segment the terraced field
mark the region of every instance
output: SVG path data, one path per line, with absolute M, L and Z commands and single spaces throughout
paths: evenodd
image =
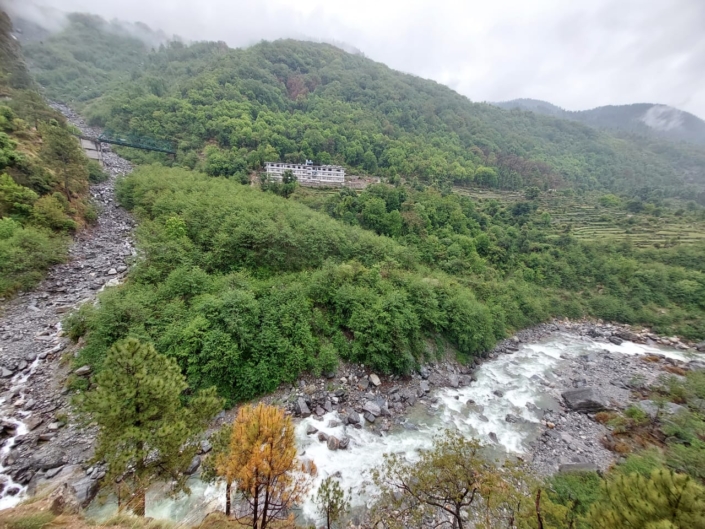
M 691 213 L 675 216 L 673 210 L 665 210 L 658 216 L 647 212 L 634 214 L 616 207 L 611 208 L 600 206 L 598 200 L 600 195 L 574 196 L 565 196 L 555 193 L 543 193 L 537 200 L 539 208 L 550 213 L 552 225 L 558 233 L 569 232 L 581 240 L 600 241 L 606 239 L 629 241 L 637 247 L 663 247 L 684 244 L 705 243 L 705 221 Z M 522 191 L 503 191 L 475 188 L 455 187 L 454 191 L 477 200 L 497 200 L 503 203 L 511 203 L 526 200 Z

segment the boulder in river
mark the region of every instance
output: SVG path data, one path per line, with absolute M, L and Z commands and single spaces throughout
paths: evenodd
M 340 442 L 338 438 L 334 436 L 330 436 L 327 441 L 327 446 L 329 450 L 333 451 L 338 450 L 340 443 Z
M 306 434 L 308 435 L 312 435 L 318 432 L 318 429 L 314 426 L 311 424 L 309 424 L 306 429 Z
M 612 335 L 607 339 L 612 343 L 616 345 L 620 345 L 624 342 L 623 341 L 620 337 Z
M 586 387 L 577 389 L 565 391 L 561 395 L 568 408 L 574 411 L 585 413 L 592 413 L 601 411 L 609 408 L 609 404 L 605 398 L 593 387 Z
M 379 378 L 375 373 L 369 375 L 369 380 L 375 387 L 379 387 L 381 384 L 381 382 Z
M 359 424 L 360 422 L 360 417 L 358 413 L 354 411 L 350 411 L 347 417 L 347 420 L 348 424 Z
M 364 418 L 367 422 L 374 423 L 376 419 L 376 418 L 373 414 L 369 412 L 365 412 L 363 416 L 364 416 Z

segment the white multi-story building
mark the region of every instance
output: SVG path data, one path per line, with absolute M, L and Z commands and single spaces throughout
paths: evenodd
M 285 171 L 291 170 L 301 185 L 328 185 L 335 186 L 344 185 L 345 179 L 345 172 L 342 166 L 324 165 L 313 165 L 308 159 L 306 164 L 297 164 L 273 162 L 265 162 L 266 174 L 271 178 L 277 180 L 281 180 Z

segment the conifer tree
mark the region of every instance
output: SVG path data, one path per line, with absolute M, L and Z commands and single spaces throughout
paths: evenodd
M 189 406 L 183 406 L 181 398 L 187 386 L 176 362 L 158 353 L 151 344 L 144 344 L 136 339 L 128 339 L 114 345 L 107 354 L 100 372 L 96 378 L 96 388 L 85 395 L 81 406 L 99 426 L 95 461 L 105 460 L 108 468 L 104 483 L 120 483 L 119 497 L 126 491 L 129 496 L 128 506 L 138 515 L 144 516 L 146 490 L 155 481 L 170 480 L 174 492 L 189 492 L 184 473 L 197 451 L 197 436 L 206 427 L 209 420 L 221 406 L 221 401 L 216 397 L 214 388 L 201 392 L 192 398 Z
M 649 478 L 636 474 L 621 476 L 605 484 L 603 501 L 596 502 L 588 514 L 588 522 L 596 529 L 705 529 L 705 489 L 689 476 L 661 468 L 654 471 Z
M 318 511 L 326 520 L 326 528 L 331 529 L 332 524 L 339 522 L 349 508 L 350 503 L 348 498 L 338 482 L 338 481 L 328 476 L 322 483 L 317 493 L 316 500 Z
M 290 520 L 294 517 L 289 512 L 292 506 L 300 502 L 311 485 L 311 476 L 317 472 L 312 462 L 305 463 L 297 460 L 292 419 L 280 408 L 260 403 L 255 407 L 248 405 L 241 408 L 233 425 L 229 460 L 222 468 L 225 479 L 233 481 L 249 503 L 248 521 L 253 529 L 266 529 L 274 520 Z

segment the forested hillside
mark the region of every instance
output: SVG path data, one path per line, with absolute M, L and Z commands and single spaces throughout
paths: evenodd
M 582 111 L 568 111 L 547 102 L 533 99 L 518 99 L 494 104 L 503 109 L 520 109 L 580 122 L 596 128 L 607 129 L 623 134 L 646 138 L 676 142 L 687 142 L 701 147 L 705 146 L 705 121 L 692 114 L 668 106 L 643 103 L 627 105 L 610 105 Z
M 260 169 L 264 160 L 300 161 L 307 158 L 323 163 L 338 163 L 347 166 L 350 172 L 512 189 L 535 185 L 543 189 L 571 186 L 588 189 L 604 189 L 649 197 L 678 196 L 705 202 L 705 153 L 698 150 L 611 136 L 581 124 L 525 112 L 506 111 L 487 104 L 477 104 L 439 84 L 397 72 L 364 57 L 352 55 L 330 45 L 295 41 L 264 42 L 247 49 L 230 49 L 223 43 L 196 43 L 189 46 L 175 40 L 154 48 L 96 17 L 72 14 L 67 29 L 42 41 L 28 44 L 26 53 L 48 96 L 79 106 L 94 123 L 122 132 L 179 141 L 178 165 L 204 169 L 208 174 L 243 177 L 251 170 Z M 142 154 L 133 154 L 139 160 L 147 160 Z
M 64 257 L 68 234 L 95 218 L 95 211 L 87 200 L 88 184 L 91 177 L 96 180 L 103 176 L 100 167 L 90 164 L 60 114 L 49 108 L 31 80 L 23 62 L 19 48 L 12 37 L 10 19 L 0 11 L 0 297 L 33 286 L 50 265 L 61 261 Z
M 479 205 L 465 197 L 374 185 L 359 196 L 346 189 L 324 205 L 335 220 L 298 203 L 228 180 L 181 169 L 150 166 L 141 168 L 120 182 L 119 199 L 139 217 L 138 241 L 145 258 L 137 262 L 128 284 L 104 293 L 99 308 L 86 304 L 66 325 L 72 337 L 87 336 L 78 362 L 99 367 L 108 348 L 117 341 L 132 335 L 154 343 L 159 350 L 178 361 L 193 388 L 217 386 L 222 396 L 233 402 L 273 390 L 283 381 L 293 381 L 302 371 L 327 372 L 341 359 L 365 364 L 382 373 L 407 373 L 421 360 L 444 354 L 448 345 L 464 360 L 483 354 L 508 333 L 556 316 L 580 317 L 587 314 L 613 321 L 648 324 L 659 331 L 698 339 L 705 338 L 705 279 L 701 247 L 679 247 L 660 251 L 632 249 L 628 244 L 584 244 L 565 234 L 553 238 L 542 213 L 529 201 L 506 208 L 495 202 Z

